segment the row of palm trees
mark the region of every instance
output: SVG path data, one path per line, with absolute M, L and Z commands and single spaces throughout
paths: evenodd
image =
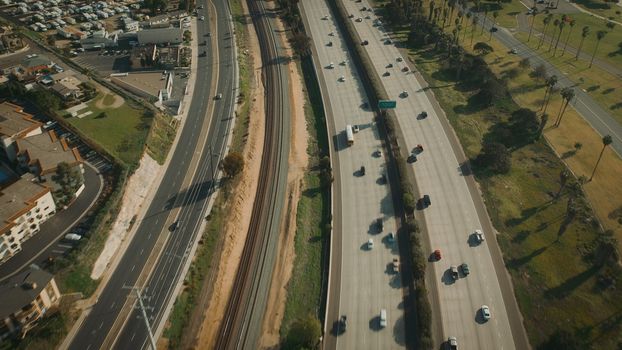
M 551 28 L 553 37 L 549 44 L 548 52 L 550 52 L 554 42 L 553 57 L 556 56 L 558 45 L 562 36 L 562 33 L 567 25 L 569 29 L 567 34 L 564 45 L 559 56 L 563 56 L 566 51 L 568 43 L 576 23 L 576 21 L 569 16 L 564 14 L 559 18 L 553 18 L 553 14 L 549 13 L 543 18 L 544 29 L 543 27 L 543 33 L 538 44 L 537 49 L 539 49 L 543 44 L 549 28 Z M 602 30 L 596 31 L 596 45 L 593 51 L 589 66 L 592 67 L 595 55 L 598 50 L 599 45 L 601 41 L 606 35 L 608 31 Z M 584 39 L 588 37 L 591 31 L 589 26 L 583 26 L 581 33 L 581 40 L 575 56 L 575 60 L 578 60 L 583 47 Z M 527 41 L 529 42 L 531 38 L 535 21 L 535 18 L 538 13 L 537 9 L 534 7 L 531 12 L 532 19 L 529 33 Z

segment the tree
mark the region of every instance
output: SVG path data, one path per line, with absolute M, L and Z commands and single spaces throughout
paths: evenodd
M 190 30 L 185 30 L 183 33 L 183 40 L 187 42 L 190 42 L 192 38 L 192 34 Z
M 241 172 L 244 166 L 244 160 L 241 154 L 236 152 L 232 152 L 225 157 L 222 162 L 222 168 L 225 174 L 228 178 L 232 178 L 240 172 Z
M 72 166 L 65 162 L 60 162 L 57 166 L 55 174 L 52 176 L 52 180 L 60 187 L 54 193 L 55 200 L 59 205 L 64 206 L 70 203 L 75 196 L 76 191 L 78 190 L 83 183 L 83 179 L 82 175 L 76 166 Z
M 553 16 L 552 14 L 548 14 L 543 20 L 544 25 L 543 32 L 541 39 L 537 47 L 538 50 L 541 46 L 543 42 L 546 35 L 547 30 L 549 23 L 550 23 Z
M 537 134 L 540 127 L 540 120 L 535 112 L 527 108 L 519 108 L 511 114 L 509 119 L 513 133 L 517 136 L 521 138 L 528 138 L 532 137 Z
M 585 38 L 589 35 L 590 31 L 590 29 L 587 25 L 582 28 L 582 32 L 581 36 L 582 36 L 579 47 L 576 54 L 575 59 L 576 60 L 578 60 L 583 44 Z
M 542 106 L 541 105 L 541 109 L 543 109 L 543 114 L 546 114 L 546 110 L 548 106 L 548 104 L 554 88 L 557 83 L 558 79 L 556 75 L 552 75 L 552 76 L 548 78 L 546 82 L 547 88 L 546 88 Z
M 555 125 L 557 128 L 560 124 L 566 109 L 568 105 L 574 97 L 575 95 L 574 89 L 568 87 L 563 89 L 562 90 L 560 94 L 561 94 L 563 99 L 561 108 L 556 121 Z
M 553 22 L 553 30 L 554 32 L 555 28 L 560 28 L 560 23 L 564 22 L 559 20 L 560 19 L 555 19 Z M 555 40 L 555 33 L 553 33 L 553 37 L 549 44 L 549 47 L 547 51 L 548 53 L 552 49 L 553 43 Z
M 488 44 L 484 42 L 478 42 L 474 45 L 473 49 L 481 55 L 486 55 L 493 51 L 493 48 Z
M 290 41 L 295 52 L 296 52 L 302 57 L 307 57 L 310 53 L 310 38 L 302 32 L 297 31 L 293 34 Z
M 606 147 L 610 145 L 612 142 L 612 137 L 609 135 L 607 135 L 602 138 L 603 148 L 602 148 L 592 173 L 588 181 L 592 180 L 595 174 L 597 168 L 604 152 Z
M 568 24 L 569 24 L 570 28 L 561 54 L 561 56 L 563 56 L 566 50 L 567 45 L 572 32 L 576 22 L 574 19 L 571 19 Z
M 286 337 L 285 343 L 283 347 L 285 350 L 314 349 L 318 343 L 321 335 L 321 325 L 318 319 L 311 315 L 306 316 L 295 320 L 290 327 Z
M 144 0 L 143 6 L 151 11 L 151 13 L 157 13 L 165 9 L 168 5 L 168 0 Z
M 571 174 L 565 167 L 560 173 L 560 187 L 555 197 L 558 198 L 566 185 L 569 178 L 570 178 Z
M 56 40 L 56 35 L 48 35 L 46 39 L 48 45 L 53 46 L 55 46 Z
M 412 214 L 413 212 L 416 208 L 416 201 L 412 193 L 408 192 L 404 192 L 402 197 L 404 206 L 404 210 L 405 210 L 407 214 Z
M 546 341 L 537 347 L 537 350 L 556 350 L 560 349 L 569 350 L 580 350 L 584 349 L 585 342 L 582 338 L 577 336 L 576 333 L 572 333 L 566 330 L 558 330 L 551 335 Z
M 555 56 L 562 33 L 565 26 L 566 25 L 567 17 L 568 16 L 564 15 L 561 22 L 559 24 L 559 31 L 555 44 L 553 56 Z
M 543 64 L 537 65 L 534 69 L 532 74 L 534 78 L 539 79 L 547 79 L 547 75 L 546 66 Z
M 531 10 L 532 21 L 531 22 L 530 29 L 527 42 L 529 42 L 530 38 L 531 37 L 536 15 L 538 14 L 537 7 L 534 6 Z
M 600 43 L 607 33 L 606 31 L 602 31 L 602 30 L 597 32 L 597 41 L 590 63 L 589 68 L 591 68 L 593 63 L 594 58 L 597 51 Z
M 499 173 L 501 174 L 509 172 L 511 168 L 511 155 L 506 146 L 500 143 L 496 142 L 485 142 L 482 148 L 482 152 L 480 154 L 477 159 L 478 163 L 486 167 L 494 173 Z
M 473 16 L 472 20 L 471 37 L 470 44 L 472 44 L 474 36 L 474 32 L 476 28 L 476 26 L 478 22 L 478 18 L 477 16 Z
M 523 58 L 519 63 L 519 67 L 523 69 L 530 67 L 530 63 L 529 58 Z

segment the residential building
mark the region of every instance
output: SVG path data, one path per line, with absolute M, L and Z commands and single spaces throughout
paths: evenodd
M 52 196 L 50 188 L 41 185 L 24 178 L 19 178 L 18 180 L 7 185 L 0 189 L 0 262 L 3 262 L 21 250 L 22 243 L 40 231 L 40 225 L 53 215 L 56 211 L 55 203 Z
M 137 37 L 139 45 L 156 44 L 167 44 L 169 45 L 182 43 L 183 39 L 183 30 L 180 28 L 159 28 L 155 29 L 142 30 L 137 32 Z
M 119 44 L 117 42 L 118 38 L 118 34 L 113 34 L 111 35 L 104 30 L 100 30 L 102 31 L 97 31 L 93 33 L 93 37 L 88 38 L 80 40 L 82 47 L 86 50 L 92 50 L 115 47 Z
M 21 107 L 8 102 L 0 103 L 0 147 L 8 159 L 12 162 L 16 160 L 17 153 L 16 146 L 16 140 L 27 137 L 41 134 L 43 124 L 32 119 L 32 115 L 25 113 Z
M 29 75 L 33 75 L 40 72 L 49 70 L 53 67 L 55 63 L 46 55 L 41 54 L 41 55 L 36 54 L 32 54 L 27 56 L 20 64 L 22 70 L 24 74 Z
M 83 96 L 82 90 L 80 87 L 81 82 L 74 77 L 66 77 L 56 82 L 50 89 L 54 92 L 64 100 L 78 99 Z
M 59 163 L 63 162 L 73 166 L 78 166 L 81 173 L 83 174 L 82 159 L 77 148 L 71 148 L 64 137 L 58 138 L 54 131 L 49 131 L 41 134 L 16 140 L 17 159 L 19 164 L 22 169 L 29 172 L 44 181 L 50 175 L 54 174 Z
M 43 318 L 48 311 L 59 306 L 61 295 L 53 276 L 51 274 L 39 269 L 30 268 L 12 277 L 5 282 L 0 287 L 0 295 L 2 295 L 2 303 L 0 303 L 0 340 L 3 340 L 11 336 L 23 337 L 27 332 L 38 324 L 39 320 Z
M 135 32 L 139 30 L 140 29 L 139 24 L 139 22 L 135 20 L 128 17 L 123 17 L 122 20 L 124 26 L 124 30 L 127 32 Z

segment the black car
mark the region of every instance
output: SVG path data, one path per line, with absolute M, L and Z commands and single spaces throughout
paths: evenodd
M 431 205 L 431 203 L 430 196 L 426 194 L 427 195 L 424 195 L 422 199 L 423 203 L 426 207 Z
M 363 176 L 365 175 L 366 171 L 365 167 L 363 166 L 362 165 L 359 171 L 360 175 Z
M 424 111 L 422 112 L 418 115 L 418 119 L 424 119 L 428 116 L 427 112 Z
M 347 316 L 345 315 L 343 315 L 340 317 L 339 324 L 341 332 L 345 332 L 347 328 Z
M 493 26 L 492 28 L 491 26 L 490 32 L 495 32 L 499 29 L 498 28 Z
M 363 42 L 360 44 L 364 46 L 369 44 L 368 40 L 363 40 L 365 41 L 361 41 Z
M 381 233 L 383 230 L 383 222 L 382 218 L 378 218 L 377 220 L 376 218 L 376 224 L 378 228 L 378 229 Z

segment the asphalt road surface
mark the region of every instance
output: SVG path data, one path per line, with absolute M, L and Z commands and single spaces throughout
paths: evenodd
M 123 325 L 123 329 L 116 334 L 120 322 L 115 323 L 120 314 L 128 312 L 123 307 L 131 291 L 126 287 L 135 285 L 143 268 L 153 270 L 143 290 L 143 298 L 152 328 L 161 330 L 174 297 L 173 290 L 184 274 L 183 268 L 191 257 L 189 253 L 198 233 L 212 189 L 212 178 L 217 171 L 218 159 L 224 156 L 225 144 L 233 119 L 232 115 L 236 94 L 234 85 L 236 69 L 229 11 L 224 1 L 216 1 L 215 6 L 218 30 L 212 33 L 218 47 L 212 47 L 212 42 L 208 40 L 207 57 L 199 57 L 196 84 L 187 119 L 183 128 L 181 138 L 156 194 L 128 249 L 101 295 L 70 344 L 70 349 L 90 350 L 107 347 L 116 339 L 114 348 L 141 349 L 149 346 L 147 332 L 143 319 L 134 311 Z M 166 238 L 164 248 L 155 266 L 145 266 L 148 257 L 156 245 L 159 237 Z M 209 31 L 208 20 L 198 22 L 198 33 L 200 39 Z M 218 74 L 217 92 L 212 90 L 210 84 L 217 70 Z M 218 92 L 222 92 L 223 98 L 217 101 L 212 98 Z M 211 52 L 218 49 L 215 63 L 211 58 Z M 170 225 L 177 220 L 178 226 L 170 232 Z M 131 298 L 130 306 L 136 301 Z
M 328 312 L 327 321 L 329 334 L 334 330 L 330 328 L 340 315 L 347 315 L 347 330 L 339 336 L 325 334 L 329 338 L 325 344 L 327 348 L 350 349 L 392 349 L 405 347 L 405 330 L 401 276 L 391 266 L 393 259 L 399 257 L 397 241 L 390 242 L 389 232 L 395 233 L 396 221 L 390 187 L 380 176 L 386 171 L 384 153 L 377 153 L 383 147 L 372 109 L 362 107 L 367 98 L 356 68 L 350 61 L 347 47 L 325 2 L 308 0 L 301 3 L 309 34 L 312 38 L 315 65 L 327 114 L 332 136 L 333 161 L 335 165 L 334 206 L 335 213 L 341 213 L 334 223 L 333 240 L 340 240 L 341 245 L 333 245 L 332 274 L 336 271 L 342 277 L 336 280 L 331 277 L 331 289 L 336 288 L 340 291 L 334 299 L 329 299 L 328 303 L 338 305 L 338 312 Z M 358 126 L 359 130 L 354 136 L 354 144 L 348 147 L 345 133 L 346 125 Z M 380 309 L 387 309 L 387 327 L 380 327 Z M 376 222 L 377 218 L 383 221 L 383 230 Z M 373 239 L 373 249 L 368 246 L 368 239 Z M 363 165 L 366 172 L 360 172 Z
M 517 49 L 517 54 L 521 57 L 529 59 L 532 67 L 536 67 L 542 64 L 546 67 L 547 73 L 558 77 L 557 87 L 561 89 L 567 87 L 573 87 L 575 92 L 575 97 L 572 101 L 571 104 L 580 115 L 601 135 L 611 135 L 613 140 L 611 147 L 616 151 L 618 155 L 622 156 L 622 125 L 617 121 L 586 92 L 582 89 L 577 87 L 577 83 L 571 80 L 565 73 L 560 71 L 541 57 L 538 53 L 522 43 L 517 39 L 505 28 L 499 27 L 493 34 L 508 50 Z M 474 15 L 478 16 L 480 25 L 483 23 L 485 29 L 490 30 L 493 25 L 490 19 L 484 21 L 483 16 L 473 13 Z
M 413 152 L 419 143 L 424 149 L 417 154 L 417 161 L 411 163 L 420 193 L 430 195 L 431 205 L 423 211 L 432 249 L 440 249 L 443 257 L 440 261 L 432 262 L 441 314 L 443 337 L 456 336 L 461 348 L 472 349 L 516 349 L 504 298 L 513 302 L 513 294 L 502 293 L 488 243 L 495 244 L 494 232 L 485 229 L 487 241 L 478 245 L 471 243 L 470 234 L 483 227 L 482 222 L 488 219 L 479 217 L 474 201 L 482 201 L 470 192 L 457 155 L 443 126 L 435 108 L 413 73 L 402 71 L 406 64 L 382 27 L 374 25 L 375 15 L 371 12 L 361 10 L 362 6 L 370 7 L 366 0 L 361 3 L 343 0 L 348 12 L 354 14 L 353 22 L 361 16 L 362 21 L 354 23 L 361 40 L 369 40 L 366 50 L 390 98 L 397 101 L 396 116 L 408 151 Z M 469 264 L 471 272 L 467 277 L 460 271 L 460 277 L 455 282 L 448 271 L 451 265 L 457 266 L 463 263 Z M 492 313 L 492 320 L 485 322 L 480 311 L 481 305 L 488 305 Z M 425 119 L 416 118 L 423 110 L 429 114 Z M 514 312 L 510 316 L 518 319 L 520 324 L 520 315 Z M 503 270 L 503 260 L 494 262 L 500 264 L 497 268 Z

